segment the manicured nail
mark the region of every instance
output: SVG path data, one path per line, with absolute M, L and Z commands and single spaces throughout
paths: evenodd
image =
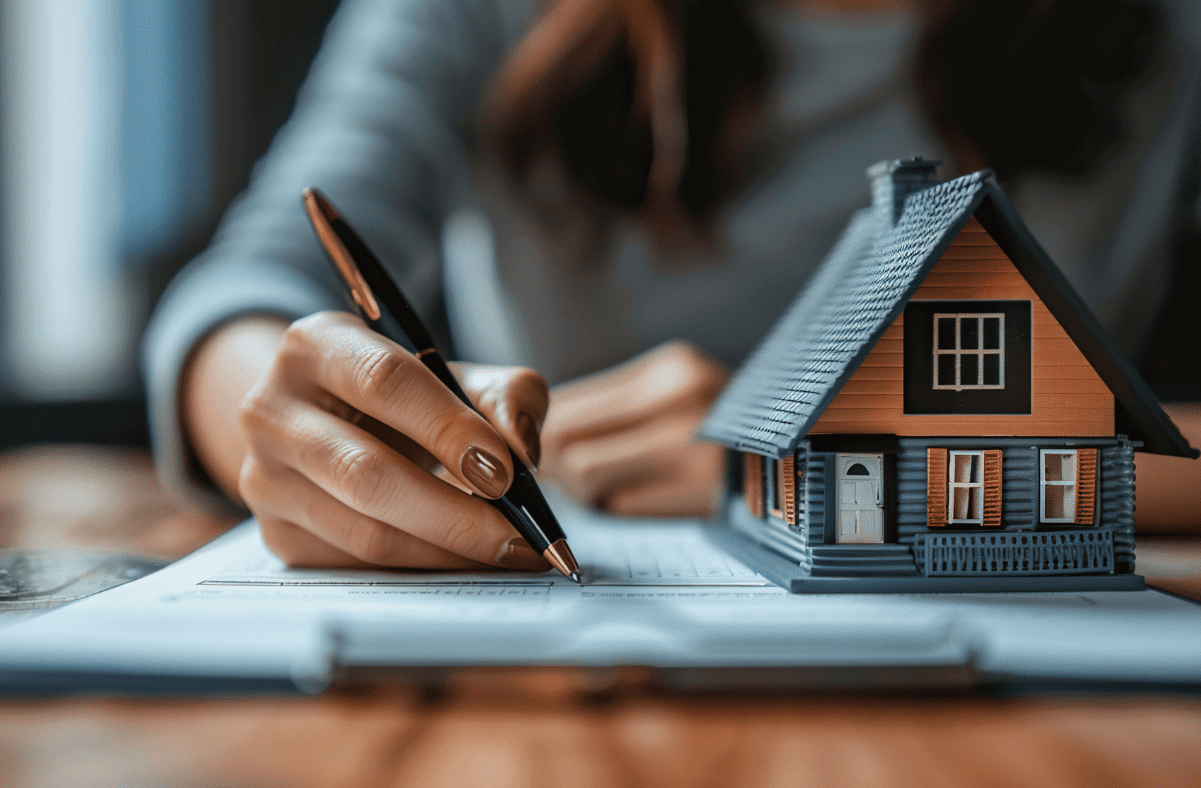
M 516 424 L 518 433 L 526 447 L 528 460 L 530 464 L 530 470 L 535 471 L 540 460 L 541 448 L 539 435 L 535 421 L 531 415 L 523 412 L 518 416 Z
M 506 567 L 526 571 L 541 572 L 548 571 L 551 567 L 548 561 L 534 551 L 522 537 L 514 537 L 502 545 L 496 556 L 496 562 Z
M 466 480 L 485 496 L 492 499 L 499 498 L 509 486 L 510 480 L 506 468 L 498 458 L 491 454 L 475 447 L 470 447 L 464 454 L 461 463 L 461 471 Z

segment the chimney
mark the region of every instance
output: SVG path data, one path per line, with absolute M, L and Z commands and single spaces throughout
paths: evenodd
M 901 213 L 904 201 L 908 195 L 925 189 L 936 184 L 935 171 L 942 161 L 928 160 L 918 156 L 907 160 L 887 160 L 876 163 L 867 169 L 866 174 L 871 179 L 872 187 L 873 206 L 888 209 L 890 222 L 895 224 Z

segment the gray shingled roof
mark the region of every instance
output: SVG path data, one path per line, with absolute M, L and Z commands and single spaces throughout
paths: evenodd
M 1134 439 L 1144 441 L 1148 452 L 1197 457 L 1143 382 L 1028 231 L 989 171 L 984 170 L 910 193 L 902 204 L 881 191 L 872 207 L 857 213 L 812 279 L 739 370 L 699 430 L 698 438 L 779 459 L 793 450 L 890 324 L 895 320 L 941 254 L 987 198 L 990 208 L 978 216 L 1115 394 L 1119 426 Z M 905 166 L 929 164 L 918 161 L 881 163 L 868 172 L 875 176 Z M 876 190 L 888 187 L 877 177 Z
M 989 171 L 981 171 L 908 195 L 895 226 L 888 205 L 875 205 L 856 214 L 811 281 L 744 364 L 701 427 L 700 438 L 778 458 L 791 451 L 887 327 L 893 322 L 925 273 L 966 222 L 979 201 Z

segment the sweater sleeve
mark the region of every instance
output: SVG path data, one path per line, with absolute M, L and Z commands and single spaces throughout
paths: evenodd
M 467 175 L 467 140 L 482 86 L 533 15 L 525 0 L 345 0 L 331 22 L 291 116 L 255 169 L 249 189 L 231 206 L 208 249 L 181 272 L 158 303 L 143 341 L 142 358 L 156 464 L 165 486 L 198 502 L 223 502 L 193 458 L 180 422 L 180 377 L 192 348 L 215 328 L 238 316 L 271 313 L 292 320 L 319 310 L 349 306 L 308 223 L 301 201 L 302 188 L 313 185 L 327 193 L 389 268 L 419 312 L 432 317 L 441 311 L 440 233 L 443 219 L 461 197 Z

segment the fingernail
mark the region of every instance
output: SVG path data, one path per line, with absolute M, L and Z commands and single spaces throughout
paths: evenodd
M 526 571 L 541 572 L 548 571 L 551 567 L 548 561 L 534 551 L 522 537 L 514 537 L 502 545 L 496 556 L 496 562 L 506 567 Z
M 461 463 L 461 471 L 466 480 L 488 498 L 499 498 L 508 487 L 510 482 L 507 470 L 500 460 L 492 454 L 471 446 L 464 454 Z
M 523 412 L 517 418 L 517 430 L 527 450 L 528 459 L 531 466 L 530 470 L 536 470 L 540 460 L 541 448 L 539 435 L 535 421 L 531 415 Z

